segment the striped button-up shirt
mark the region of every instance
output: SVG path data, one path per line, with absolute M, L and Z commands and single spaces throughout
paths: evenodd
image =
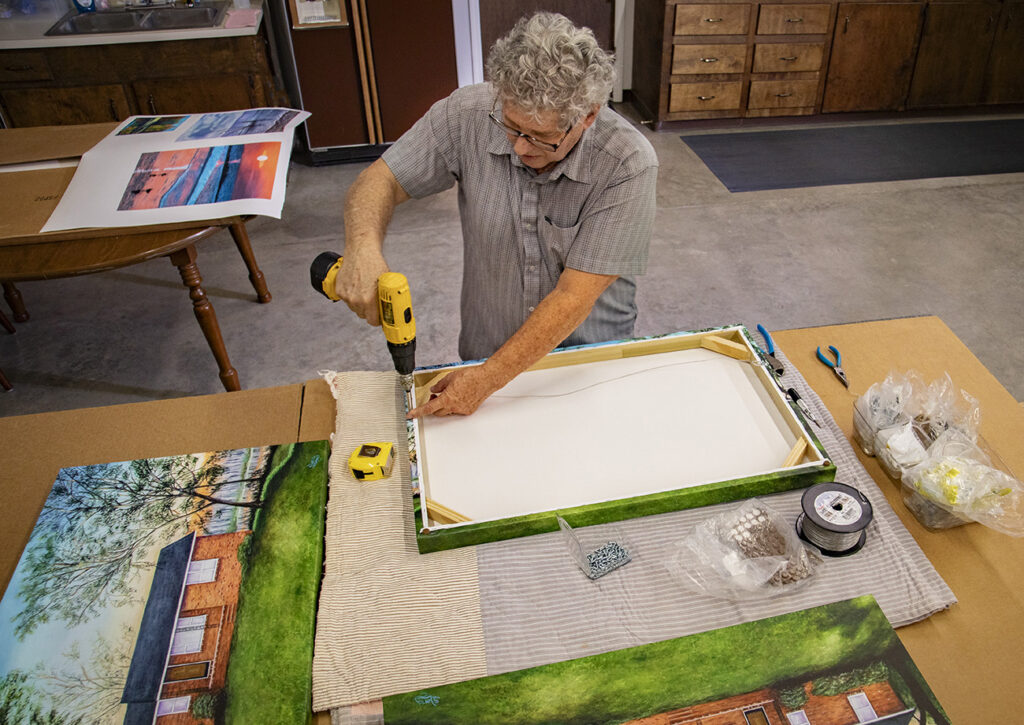
M 645 272 L 655 208 L 657 158 L 648 140 L 613 111 L 605 106 L 566 157 L 543 175 L 522 164 L 507 136 L 487 118 L 496 97 L 489 83 L 462 88 L 437 103 L 383 155 L 383 159 L 410 197 L 420 198 L 457 185 L 464 245 L 459 354 L 465 361 L 489 356 L 517 331 L 541 300 L 554 289 L 564 268 L 620 276 L 601 296 L 588 317 L 561 345 L 572 345 L 630 337 L 636 316 L 634 276 Z

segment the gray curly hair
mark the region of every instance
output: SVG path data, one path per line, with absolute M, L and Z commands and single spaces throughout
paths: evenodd
M 557 111 L 562 128 L 567 128 L 591 111 L 595 105 L 600 106 L 608 100 L 615 78 L 614 57 L 600 48 L 590 28 L 577 28 L 566 16 L 548 11 L 521 18 L 509 33 L 495 42 L 487 61 L 488 78 L 504 102 L 512 103 L 536 119 L 544 111 Z

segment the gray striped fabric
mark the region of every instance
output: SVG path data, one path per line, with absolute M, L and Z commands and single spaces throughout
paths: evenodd
M 838 469 L 837 480 L 856 487 L 870 499 L 874 512 L 865 549 L 850 557 L 824 559 L 807 585 L 775 598 L 740 603 L 693 594 L 674 580 L 667 567 L 676 546 L 697 523 L 739 505 L 734 503 L 642 518 L 575 530 L 589 549 L 613 539 L 629 547 L 634 561 L 598 580 L 590 581 L 569 557 L 561 533 L 529 537 L 475 547 L 487 674 L 495 674 L 653 642 L 785 613 L 865 594 L 873 595 L 895 628 L 912 623 L 952 605 L 957 600 L 904 527 L 823 405 L 792 365 L 786 364 L 785 386 L 796 388 L 823 426 L 815 430 Z M 357 713 L 344 706 L 331 712 L 335 725 L 375 725 L 383 721 L 379 711 Z M 762 498 L 794 522 L 800 510 L 800 490 Z M 382 637 L 400 636 L 382 616 L 361 624 Z M 420 652 L 429 670 L 441 664 L 434 652 Z M 450 663 L 452 681 L 480 676 L 474 672 L 459 676 L 457 663 Z M 419 689 L 435 683 L 424 682 L 407 690 Z M 421 581 L 424 592 L 432 587 L 427 580 Z
M 931 565 L 858 459 L 825 407 L 791 365 L 786 364 L 785 387 L 795 387 L 824 427 L 815 431 L 838 468 L 836 480 L 856 487 L 870 500 L 874 513 L 865 548 L 851 557 L 825 559 L 808 585 L 774 599 L 738 603 L 690 593 L 672 578 L 667 567 L 677 545 L 699 522 L 739 505 L 732 503 L 642 518 L 577 530 L 578 535 L 592 538 L 595 546 L 610 540 L 627 543 L 634 561 L 596 581 L 590 581 L 569 558 L 560 533 L 537 536 L 476 547 L 489 675 L 677 637 L 807 608 L 864 594 L 872 594 L 895 628 L 918 621 L 955 603 L 955 596 Z M 793 522 L 801 511 L 802 489 L 762 498 Z

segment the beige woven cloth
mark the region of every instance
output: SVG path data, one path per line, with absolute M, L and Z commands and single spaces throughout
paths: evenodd
M 313 668 L 313 710 L 323 711 L 389 695 L 487 675 L 478 581 L 476 548 L 469 547 L 426 555 L 418 554 L 414 532 L 406 426 L 401 414 L 402 392 L 394 373 L 351 372 L 323 374 L 339 403 L 332 448 L 326 528 L 325 572 L 319 601 Z M 374 482 L 357 482 L 347 469 L 348 455 L 361 444 L 374 441 L 393 441 L 396 445 L 396 466 L 390 478 Z

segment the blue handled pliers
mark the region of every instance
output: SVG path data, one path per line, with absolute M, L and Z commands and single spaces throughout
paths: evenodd
M 771 366 L 776 377 L 782 378 L 784 368 L 775 355 L 775 347 L 774 342 L 770 334 L 762 324 L 758 324 L 757 329 L 764 339 L 767 347 L 766 356 Z
M 835 356 L 835 362 L 826 357 L 821 351 L 820 346 L 817 349 L 816 354 L 819 361 L 831 368 L 834 373 L 845 387 L 849 389 L 849 383 L 845 372 L 842 367 L 842 359 L 839 350 L 834 346 L 829 345 L 828 348 Z

